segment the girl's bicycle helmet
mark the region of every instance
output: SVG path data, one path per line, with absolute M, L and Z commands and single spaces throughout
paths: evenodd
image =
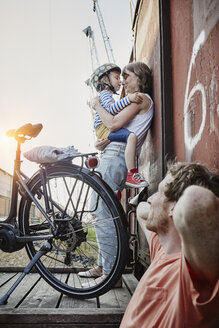
M 106 63 L 97 68 L 93 73 L 90 80 L 91 82 L 91 83 L 97 91 L 100 91 L 100 82 L 101 78 L 105 75 L 108 77 L 110 85 L 111 90 L 115 93 L 115 91 L 113 87 L 111 85 L 109 77 L 109 73 L 113 71 L 117 71 L 117 72 L 121 73 L 121 69 L 116 64 L 112 63 Z

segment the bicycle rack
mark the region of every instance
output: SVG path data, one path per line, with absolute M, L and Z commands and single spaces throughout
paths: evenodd
M 44 255 L 49 251 L 51 250 L 52 246 L 49 242 L 45 242 L 40 249 L 35 255 L 33 258 L 25 268 L 23 272 L 20 276 L 15 282 L 5 295 L 0 299 L 0 305 L 4 305 L 7 304 L 7 301 L 9 297 L 15 289 L 23 279 L 30 271 L 37 261 Z

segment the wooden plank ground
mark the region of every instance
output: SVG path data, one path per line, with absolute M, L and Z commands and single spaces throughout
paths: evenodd
M 97 298 L 86 300 L 78 300 L 61 294 L 50 286 L 40 277 L 38 273 L 29 273 L 22 281 L 9 298 L 7 305 L 0 305 L 0 325 L 5 328 L 55 328 L 71 328 L 101 328 L 108 327 L 113 328 L 119 327 L 123 314 L 136 287 L 138 282 L 136 278 L 131 274 L 124 274 L 122 278 L 123 282 L 122 288 L 116 288 Z M 4 295 L 21 273 L 9 272 L 0 272 L 0 298 Z

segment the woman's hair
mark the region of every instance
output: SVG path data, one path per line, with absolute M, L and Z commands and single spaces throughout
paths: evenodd
M 130 63 L 123 68 L 122 72 L 122 76 L 124 77 L 126 73 L 127 70 L 134 73 L 138 78 L 138 84 L 139 90 L 140 92 L 149 94 L 151 97 L 152 93 L 152 75 L 151 71 L 147 65 L 145 63 L 141 62 L 132 62 L 134 63 Z
M 168 163 L 168 170 L 167 174 L 169 173 L 173 176 L 173 181 L 168 184 L 166 189 L 165 194 L 169 201 L 176 201 L 180 198 L 184 191 L 188 186 L 195 185 L 201 186 L 206 188 L 210 190 L 219 198 L 219 175 L 209 170 L 204 165 L 197 163 L 193 163 L 195 162 L 189 163 L 177 162 L 175 163 Z

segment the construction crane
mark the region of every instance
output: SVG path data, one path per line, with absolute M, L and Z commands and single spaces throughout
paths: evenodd
M 88 38 L 89 38 L 89 42 L 90 52 L 91 57 L 92 71 L 93 71 L 99 66 L 100 66 L 98 55 L 97 49 L 96 46 L 94 37 L 94 33 L 91 27 L 91 26 L 86 27 L 83 31 Z
M 104 22 L 100 9 L 99 5 L 97 0 L 93 0 L 93 11 L 96 12 L 100 28 L 103 39 L 106 52 L 107 56 L 109 62 L 114 63 L 115 63 L 115 61 L 112 48 L 109 37 L 107 34 L 106 28 Z

